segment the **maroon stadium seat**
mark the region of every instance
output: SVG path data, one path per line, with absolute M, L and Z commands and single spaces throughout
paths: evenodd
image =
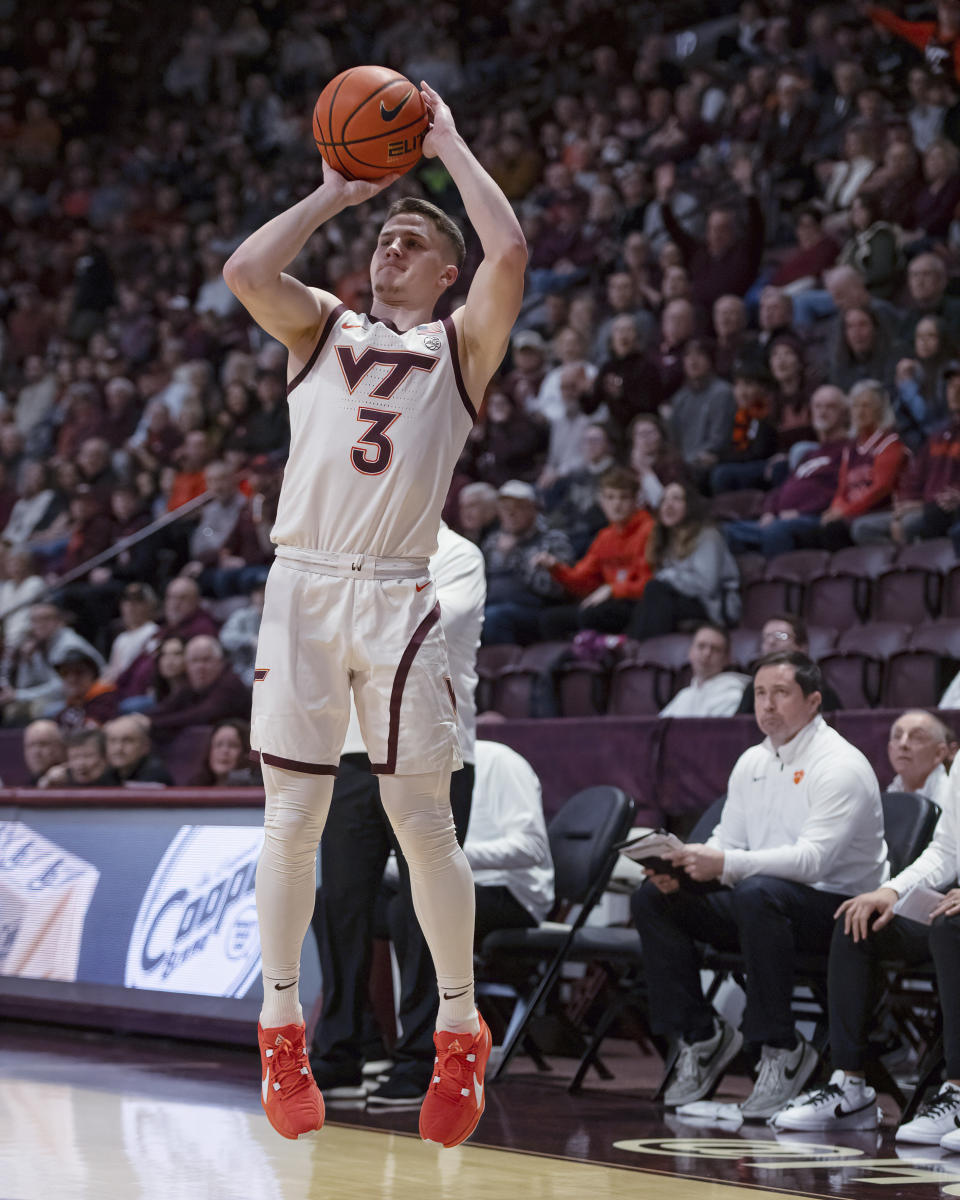
M 823 656 L 819 662 L 824 679 L 838 694 L 845 708 L 860 708 L 875 707 L 880 703 L 885 677 L 885 665 L 888 658 L 908 645 L 912 627 L 904 623 L 887 622 L 854 626 L 840 634 L 834 651 Z
M 477 666 L 478 682 L 476 692 L 476 705 L 478 713 L 492 710 L 496 679 L 503 668 L 516 663 L 522 655 L 522 647 L 508 644 L 498 644 L 487 646 L 480 645 L 477 657 Z
M 890 658 L 885 674 L 882 701 L 884 707 L 936 707 L 941 695 L 960 667 L 960 620 L 939 620 L 917 627 L 912 633 L 907 647 Z
M 520 719 L 545 714 L 537 709 L 536 689 L 543 687 L 552 692 L 552 684 L 548 677 L 562 656 L 570 651 L 570 643 L 554 641 L 534 644 L 523 649 L 517 661 L 504 665 L 498 673 L 494 682 L 492 701 L 493 708 L 506 717 Z

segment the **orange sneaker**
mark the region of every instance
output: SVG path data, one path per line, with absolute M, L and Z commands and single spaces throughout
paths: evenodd
M 480 1031 L 474 1036 L 441 1031 L 434 1033 L 434 1040 L 437 1051 L 432 1079 L 420 1110 L 419 1131 L 424 1140 L 438 1143 L 447 1148 L 460 1144 L 473 1133 L 484 1110 L 484 1074 L 492 1046 L 491 1034 L 484 1020 L 480 1016 Z
M 276 1131 L 286 1138 L 296 1139 L 319 1130 L 323 1126 L 325 1112 L 323 1098 L 312 1076 L 306 1050 L 304 1024 L 283 1026 L 264 1030 L 258 1023 L 258 1036 L 262 1067 L 262 1103 L 268 1119 Z

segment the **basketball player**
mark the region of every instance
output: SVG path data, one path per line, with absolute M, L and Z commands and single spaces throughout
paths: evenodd
M 370 264 L 373 299 L 369 315 L 347 310 L 335 296 L 282 273 L 318 227 L 345 208 L 371 198 L 395 180 L 347 181 L 324 163 L 321 187 L 250 235 L 224 267 L 225 281 L 264 330 L 287 345 L 291 446 L 272 537 L 278 549 L 267 585 L 253 693 L 252 744 L 261 756 L 266 794 L 265 840 L 256 878 L 265 994 L 259 1031 L 264 1109 L 277 1132 L 294 1139 L 323 1125 L 323 1102 L 308 1064 L 298 988 L 300 952 L 315 900 L 315 855 L 329 806 L 353 693 L 362 731 L 383 803 L 409 867 L 414 905 L 435 965 L 439 994 L 434 1073 L 419 1116 L 422 1138 L 454 1147 L 471 1134 L 484 1108 L 483 1082 L 491 1035 L 474 1007 L 472 967 L 474 896 L 471 871 L 456 840 L 449 802 L 449 774 L 461 765 L 454 706 L 438 605 L 426 562 L 436 548 L 440 513 L 450 478 L 488 381 L 500 363 L 522 298 L 527 246 L 507 199 L 460 138 L 449 109 L 434 90 L 421 84 L 431 121 L 422 152 L 440 159 L 459 190 L 484 253 L 463 307 L 441 323 L 431 320 L 436 302 L 458 277 L 465 246 L 456 224 L 427 202 L 407 198 L 391 207 Z

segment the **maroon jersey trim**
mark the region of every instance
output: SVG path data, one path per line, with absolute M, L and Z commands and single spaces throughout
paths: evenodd
M 303 381 L 314 365 L 335 324 L 347 309 L 341 302 L 329 315 L 317 343 L 303 368 L 287 386 L 287 397 Z
M 375 774 L 395 774 L 398 749 L 400 713 L 404 687 L 412 664 L 417 652 L 432 628 L 440 620 L 440 606 L 438 601 L 434 607 L 421 622 L 414 632 L 402 655 L 394 678 L 389 707 L 389 726 L 387 746 L 387 762 L 380 764 L 371 764 L 371 772 Z
M 448 340 L 455 379 L 460 397 L 472 423 L 476 423 L 477 413 L 472 404 L 464 384 L 460 365 L 458 341 L 456 328 L 452 317 L 445 317 L 442 322 Z
M 303 762 L 256 750 L 250 750 L 250 758 L 256 762 L 262 762 L 273 766 L 315 775 L 329 775 L 336 776 L 338 772 L 338 766 Z

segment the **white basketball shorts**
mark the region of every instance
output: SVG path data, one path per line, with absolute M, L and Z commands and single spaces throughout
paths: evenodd
M 280 546 L 267 581 L 253 688 L 251 744 L 267 764 L 315 774 L 336 774 L 348 722 L 351 687 L 374 774 L 419 774 L 462 766 L 453 691 L 435 587 L 425 559 L 405 560 L 319 554 Z

